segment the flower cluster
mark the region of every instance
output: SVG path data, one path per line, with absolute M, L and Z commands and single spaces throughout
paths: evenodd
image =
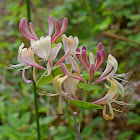
M 63 114 L 62 105 L 62 96 L 69 100 L 73 100 L 80 101 L 75 93 L 77 88 L 77 83 L 82 82 L 87 83 L 93 86 L 98 83 L 105 80 L 109 81 L 111 86 L 107 86 L 109 89 L 106 95 L 102 98 L 96 101 L 91 102 L 91 104 L 100 105 L 104 105 L 103 111 L 103 115 L 106 120 L 113 119 L 114 117 L 114 111 L 120 111 L 111 107 L 111 103 L 116 103 L 122 105 L 128 105 L 128 104 L 117 100 L 119 87 L 124 97 L 125 90 L 123 86 L 116 80 L 121 78 L 118 77 L 123 77 L 127 74 L 116 74 L 117 69 L 118 67 L 118 63 L 116 59 L 110 54 L 108 55 L 106 68 L 102 73 L 99 78 L 94 78 L 95 74 L 98 70 L 106 58 L 106 54 L 103 48 L 103 44 L 100 42 L 97 47 L 97 52 L 95 56 L 91 51 L 89 54 L 89 58 L 88 58 L 86 45 L 80 49 L 78 46 L 79 41 L 77 37 L 67 36 L 63 34 L 66 30 L 68 25 L 68 19 L 66 18 L 63 19 L 62 26 L 60 20 L 57 19 L 55 23 L 53 16 L 49 16 L 48 25 L 49 23 L 49 33 L 46 37 L 42 36 L 38 40 L 33 24 L 30 22 L 28 26 L 25 17 L 21 21 L 19 28 L 21 33 L 24 37 L 30 41 L 30 48 L 24 48 L 24 42 L 20 45 L 18 53 L 18 60 L 20 64 L 15 65 L 11 65 L 11 68 L 15 68 L 23 66 L 22 71 L 22 79 L 27 83 L 32 82 L 26 78 L 25 74 L 25 70 L 33 66 L 33 78 L 36 83 L 37 81 L 35 75 L 35 68 L 38 68 L 48 72 L 46 76 L 51 75 L 53 68 L 60 66 L 62 73 L 58 73 L 57 75 L 53 75 L 53 86 L 56 92 L 56 94 L 51 93 L 47 93 L 48 96 L 59 96 L 58 107 L 58 114 Z M 75 57 L 82 64 L 87 71 L 89 77 L 88 82 L 83 76 L 80 68 L 77 63 Z M 57 56 L 62 46 L 63 43 L 64 49 L 64 54 L 62 58 L 54 65 L 54 60 Z M 44 61 L 46 66 L 42 66 L 38 64 L 35 60 L 34 55 L 38 56 L 40 58 Z M 55 43 L 60 36 L 63 42 Z M 107 105 L 109 108 L 109 114 L 107 114 Z M 70 68 L 67 68 L 67 65 L 70 65 Z M 55 33 L 54 30 L 54 25 L 55 27 Z

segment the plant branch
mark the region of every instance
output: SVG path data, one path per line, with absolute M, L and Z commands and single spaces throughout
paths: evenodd
M 104 31 L 103 30 L 103 35 L 108 36 L 112 38 L 113 38 L 127 42 L 133 43 L 137 45 L 140 45 L 140 42 L 137 42 L 129 39 L 122 36 L 116 35 L 118 34 L 111 33 Z
M 80 133 L 82 119 L 83 115 L 83 108 L 81 108 L 80 112 L 79 125 L 79 131 Z M 84 101 L 86 101 L 88 93 L 86 92 L 84 99 Z
M 66 103 L 68 106 L 73 117 L 75 123 L 77 134 L 77 139 L 81 140 L 80 132 L 78 128 L 78 124 L 76 120 L 75 116 L 70 105 L 66 99 L 64 98 Z
M 33 87 L 34 97 L 35 111 L 36 113 L 36 120 L 37 130 L 38 140 L 40 140 L 40 130 L 39 119 L 38 106 L 38 102 L 37 91 L 36 84 L 32 78 L 33 83 Z M 30 0 L 26 0 L 27 11 L 27 15 L 28 23 L 31 22 L 31 18 L 30 9 Z M 32 70 L 33 72 L 33 67 Z

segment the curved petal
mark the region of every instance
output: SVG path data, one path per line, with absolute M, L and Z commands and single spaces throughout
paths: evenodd
M 125 90 L 123 86 L 122 87 L 122 83 L 121 85 L 117 80 L 113 79 L 113 81 L 115 81 L 117 85 L 118 85 L 121 90 L 122 94 L 122 96 L 124 96 Z
M 54 59 L 55 59 L 59 52 L 62 46 L 62 45 L 63 44 L 59 43 L 54 47 L 52 48 L 49 56 L 49 60 L 51 63 L 52 64 Z
M 61 96 L 62 88 L 62 84 L 64 81 L 68 76 L 68 75 L 63 76 L 65 77 L 60 77 L 61 75 L 62 74 L 55 76 L 55 78 L 53 80 L 53 86 L 56 92 L 60 94 Z
M 68 77 L 64 82 L 64 88 L 66 91 L 67 92 L 71 94 L 77 101 L 78 99 L 75 94 L 77 87 L 78 82 L 79 84 L 79 80 L 78 79 L 70 78 Z
M 48 72 L 47 76 L 49 76 L 51 73 L 51 68 L 49 62 L 47 60 L 47 68 Z
M 22 71 L 22 77 L 24 82 L 26 83 L 30 83 L 32 81 L 27 79 L 26 80 L 25 73 L 25 67 Z
M 34 52 L 30 46 L 28 49 L 23 49 L 22 51 L 22 55 L 23 56 L 19 55 L 19 61 L 23 63 L 24 62 L 26 63 L 24 64 L 31 66 L 45 70 L 47 69 L 43 67 L 38 64 L 34 61 Z
M 61 68 L 64 74 L 70 76 L 68 77 L 73 78 L 81 80 L 81 81 L 86 82 L 86 81 L 83 77 L 79 75 L 80 76 L 76 76 L 72 74 L 67 70 L 66 66 L 62 63 L 61 66 Z

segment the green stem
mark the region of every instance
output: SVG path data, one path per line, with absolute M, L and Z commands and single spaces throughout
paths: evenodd
M 37 89 L 36 84 L 32 78 L 33 83 L 33 87 L 34 97 L 35 111 L 36 115 L 35 113 L 36 117 L 36 121 L 37 129 L 38 140 L 40 140 L 40 130 L 39 119 L 38 106 L 38 102 Z M 28 23 L 31 22 L 30 6 L 30 0 L 26 0 L 27 10 L 27 15 Z M 33 72 L 33 67 L 32 70 Z
M 76 140 L 78 140 L 78 139 L 81 140 L 80 132 L 78 128 L 78 124 L 76 120 L 75 116 L 70 105 L 66 99 L 64 98 L 65 101 L 69 108 L 75 123 L 77 134 L 77 139 Z
M 36 116 L 36 120 L 37 130 L 38 140 L 40 140 L 40 130 L 39 119 L 38 106 L 38 100 L 37 91 L 36 84 L 33 79 L 33 84 L 34 94 L 34 98 L 35 108 Z
M 80 112 L 79 125 L 79 131 L 80 133 L 82 119 L 83 115 L 83 108 L 81 108 Z M 88 93 L 85 93 L 84 100 L 85 101 L 86 101 Z

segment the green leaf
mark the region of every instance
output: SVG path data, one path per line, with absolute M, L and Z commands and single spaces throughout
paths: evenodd
M 76 100 L 69 100 L 72 104 L 78 107 L 80 107 L 86 109 L 103 109 L 103 107 L 98 105 L 87 102 Z
M 44 76 L 39 79 L 36 84 L 37 86 L 45 84 L 52 83 L 53 82 L 53 78 L 54 78 L 52 74 L 48 76 Z
M 98 90 L 102 90 L 102 87 L 100 86 L 94 85 L 90 85 L 86 83 L 78 83 L 77 86 L 78 88 L 82 88 L 82 89 L 87 91 Z
M 37 82 L 36 84 L 37 86 L 45 84 L 52 83 L 53 81 L 54 76 L 61 74 L 63 74 L 61 67 L 61 65 L 57 66 L 55 66 L 51 68 L 52 71 L 50 75 L 48 76 L 46 76 L 48 72 L 48 70 L 47 70 L 43 73 L 41 77 Z M 66 64 L 67 69 L 69 70 L 71 67 L 71 65 L 70 64 Z

